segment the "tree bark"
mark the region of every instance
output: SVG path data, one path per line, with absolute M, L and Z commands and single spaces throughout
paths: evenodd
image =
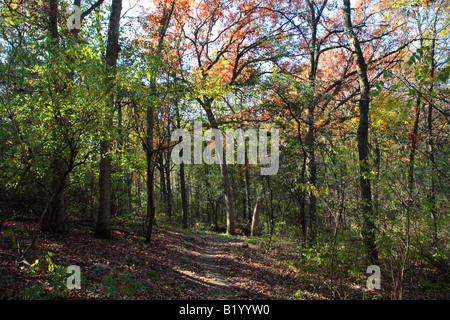
M 167 152 L 165 154 L 166 158 L 167 156 L 164 168 L 165 172 L 166 184 L 165 182 L 166 188 L 166 207 L 168 218 L 170 223 L 172 223 L 172 192 L 171 173 L 171 169 L 170 154 L 171 153 Z M 169 130 L 166 132 L 170 132 L 170 127 L 166 129 Z M 170 123 L 169 121 L 169 127 Z
M 248 213 L 248 218 L 246 217 L 244 218 L 249 220 L 250 222 L 252 218 L 251 212 L 251 208 L 250 189 L 250 169 L 248 155 L 247 150 L 249 149 L 246 149 L 245 156 L 245 196 L 246 202 L 245 200 L 246 210 Z
M 65 152 L 64 147 L 63 150 L 55 151 L 54 158 L 50 166 L 52 175 L 50 184 L 49 185 L 49 194 L 48 198 L 50 202 L 48 212 L 44 217 L 41 227 L 43 231 L 48 231 L 63 234 L 66 230 L 65 226 L 66 214 L 65 206 L 66 190 L 66 185 L 67 179 L 63 178 L 65 175 L 66 167 L 64 161 L 58 153 L 64 154 Z M 58 46 L 59 42 L 58 23 L 58 1 L 54 0 L 49 0 L 48 31 L 48 35 L 51 49 L 50 56 L 56 56 L 54 51 Z M 62 91 L 63 85 L 57 84 L 56 89 L 58 92 Z M 58 133 L 54 133 L 54 140 L 58 142 Z M 56 118 L 58 124 L 64 122 L 59 122 Z
M 431 164 L 430 181 L 430 185 L 429 189 L 428 198 L 431 203 L 431 213 L 433 224 L 433 229 L 432 233 L 433 243 L 434 247 L 437 248 L 439 242 L 437 229 L 437 214 L 435 196 L 436 192 L 435 181 L 436 178 L 435 173 L 435 156 L 433 130 L 433 108 L 434 108 L 432 100 L 433 100 L 432 95 L 431 97 L 431 101 L 428 105 L 427 124 L 429 137 L 428 138 L 428 156 Z M 431 44 L 431 59 L 430 78 L 434 78 L 435 76 L 436 63 L 435 58 L 436 34 L 436 30 L 434 30 L 433 38 Z M 432 82 L 430 86 L 429 90 L 430 96 L 434 92 L 434 82 Z
M 147 149 L 146 153 L 147 167 L 147 210 L 146 217 L 148 225 L 147 226 L 147 232 L 145 242 L 150 243 L 153 231 L 153 227 L 155 215 L 155 209 L 154 186 L 154 162 L 153 158 L 154 154 L 153 149 L 153 110 L 151 110 L 147 117 L 148 124 L 147 135 Z
M 101 157 L 99 167 L 99 209 L 96 224 L 95 235 L 97 238 L 110 239 L 112 235 L 110 220 L 111 216 L 111 158 L 108 153 L 109 151 L 109 141 L 101 141 L 100 147 L 100 151 Z
M 221 177 L 224 190 L 224 198 L 226 206 L 227 212 L 227 233 L 231 235 L 235 235 L 235 210 L 233 198 L 228 172 L 228 168 L 226 163 L 224 153 L 222 160 L 220 164 Z M 211 108 L 211 103 L 210 99 L 205 99 L 206 103 L 202 104 L 206 113 L 212 129 L 218 129 L 218 125 L 215 118 Z
M 163 201 L 165 206 L 164 210 L 169 223 L 171 222 L 168 214 L 167 205 L 167 195 L 166 176 L 166 172 L 164 164 L 164 160 L 163 153 L 157 153 L 155 163 L 156 161 L 159 170 L 160 176 L 160 201 Z
M 184 229 L 188 228 L 188 207 L 186 191 L 185 175 L 184 168 L 184 162 L 180 162 L 180 169 L 179 173 L 180 179 L 180 184 L 182 203 L 182 226 Z M 181 128 L 180 116 L 178 108 L 177 107 L 176 115 L 178 128 Z M 179 142 L 181 143 L 183 138 L 181 135 L 180 138 Z M 183 156 L 183 150 L 181 150 L 181 152 L 180 156 Z
M 68 154 L 67 145 L 63 145 L 61 149 L 55 152 L 55 157 L 52 162 L 51 169 L 53 176 L 49 185 L 50 191 L 49 199 L 51 199 L 47 214 L 45 215 L 41 226 L 43 230 L 63 234 L 67 232 L 66 224 L 68 203 L 68 193 L 67 188 L 70 181 L 70 174 L 73 168 L 64 161 L 69 159 L 73 165 L 74 157 L 78 151 L 71 149 Z M 48 35 L 51 49 L 64 48 L 59 46 L 58 17 L 58 0 L 49 0 L 48 30 Z M 74 80 L 75 71 L 73 67 L 66 75 L 64 82 L 57 84 L 56 89 L 59 92 L 63 92 Z M 68 125 L 68 119 L 64 116 L 56 119 L 58 127 Z M 75 40 L 78 39 L 79 29 L 71 29 L 71 38 Z M 75 63 L 75 58 L 70 56 L 70 53 L 66 52 L 67 57 L 71 63 Z M 74 0 L 74 5 L 80 7 L 81 0 Z M 60 138 L 56 132 L 53 139 L 57 142 Z M 50 55 L 58 53 L 51 50 Z
M 413 198 L 414 186 L 415 158 L 415 153 L 416 153 L 418 138 L 417 140 L 418 134 L 419 122 L 420 118 L 421 100 L 419 96 L 416 101 L 416 111 L 412 134 L 410 137 L 411 143 L 411 148 L 409 158 L 408 186 L 409 199 L 412 203 Z
M 63 195 L 64 191 L 62 187 L 61 173 L 64 169 L 64 162 L 60 159 L 55 158 L 52 163 L 51 168 L 53 175 L 50 187 L 51 191 L 50 197 L 53 201 L 50 202 L 49 208 L 42 225 L 43 230 L 54 232 L 58 229 L 59 231 L 61 227 L 57 225 L 57 221 L 62 221 L 60 215 L 64 215 Z M 49 3 L 50 6 L 48 20 L 48 34 L 51 45 L 51 49 L 55 49 L 59 43 L 58 24 L 58 1 L 54 0 L 50 0 Z
M 317 212 L 316 186 L 317 180 L 315 152 L 315 112 L 316 104 L 315 89 L 317 76 L 318 64 L 320 53 L 320 45 L 317 38 L 318 26 L 320 20 L 327 1 L 325 1 L 319 6 L 310 0 L 306 0 L 310 11 L 309 19 L 310 19 L 309 23 L 311 35 L 309 46 L 309 61 L 308 82 L 309 98 L 307 103 L 305 143 L 306 145 L 306 162 L 307 184 L 310 189 L 308 193 L 309 204 L 308 209 L 308 215 L 310 227 L 310 232 L 309 239 L 310 243 L 314 243 L 316 241 L 317 231 Z
M 107 138 L 100 143 L 99 184 L 99 210 L 96 224 L 95 237 L 109 239 L 112 237 L 112 233 L 110 221 L 111 217 L 111 169 L 110 142 Z M 120 17 L 122 8 L 122 0 L 112 0 L 108 31 L 108 35 L 106 53 L 105 57 L 108 87 L 112 87 L 114 83 L 116 66 L 118 57 L 119 47 L 118 41 L 119 39 Z M 114 96 L 110 95 L 109 108 L 106 113 L 104 126 L 107 128 L 112 128 L 112 113 L 114 102 Z
M 353 31 L 353 27 L 351 21 L 350 0 L 343 0 L 343 9 L 344 31 L 346 37 L 354 59 L 356 63 L 356 67 L 358 76 L 360 96 L 359 105 L 359 123 L 357 133 L 359 161 L 360 177 L 361 199 L 363 222 L 363 226 L 362 233 L 366 252 L 371 263 L 376 263 L 378 260 L 378 254 L 375 242 L 375 234 L 376 230 L 374 220 L 374 213 L 372 199 L 369 162 L 369 148 L 368 139 L 369 125 L 370 85 L 368 79 L 366 62 L 358 39 Z
M 59 42 L 58 25 L 58 1 L 56 0 L 50 0 L 49 3 L 49 8 L 48 27 L 49 37 L 52 44 L 53 45 L 57 44 Z
M 264 199 L 262 195 L 262 188 L 261 190 L 258 195 L 258 196 L 253 213 L 252 219 L 251 232 L 251 236 L 255 236 L 259 235 L 259 231 L 258 228 L 259 224 L 259 220 L 260 210 L 262 206 L 263 200 Z
M 155 155 L 154 144 L 154 132 L 155 114 L 157 90 L 155 77 L 150 78 L 150 102 L 147 106 L 147 129 L 144 147 L 146 153 L 147 167 L 147 225 L 147 232 L 145 242 L 150 244 L 153 231 L 153 227 L 155 216 L 154 182 L 154 159 Z M 164 8 L 162 16 L 160 20 L 160 26 L 158 34 L 158 42 L 155 54 L 158 58 L 163 50 L 164 39 L 174 10 L 175 1 L 172 1 L 171 7 L 168 9 Z
M 154 161 L 155 154 L 154 147 L 154 103 L 149 103 L 147 107 L 147 125 L 145 145 L 144 145 L 146 153 L 147 169 L 146 177 L 147 185 L 147 211 L 146 215 L 147 223 L 147 232 L 145 242 L 150 243 L 153 231 L 153 227 L 155 215 L 155 211 L 154 182 L 154 170 L 155 166 Z M 152 102 L 154 102 L 156 94 L 156 84 L 154 79 L 152 78 L 150 82 L 150 94 L 152 98 Z

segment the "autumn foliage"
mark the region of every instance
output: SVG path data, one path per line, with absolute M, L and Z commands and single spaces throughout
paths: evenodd
M 54 295 L 69 298 L 207 299 L 210 293 L 214 299 L 373 299 L 446 298 L 449 269 L 448 223 L 449 155 L 449 8 L 446 0 L 257 0 L 110 0 L 39 1 L 2 0 L 0 10 L 0 298 L 50 298 Z M 194 120 L 202 123 L 200 140 L 208 130 L 279 130 L 279 169 L 275 175 L 261 176 L 261 161 L 249 161 L 250 139 L 245 138 L 244 163 L 174 163 L 172 155 L 184 138 L 171 139 L 176 128 L 195 134 Z M 50 260 L 62 267 L 65 259 L 83 267 L 92 284 L 86 292 L 69 292 L 59 286 L 60 277 Z M 382 268 L 382 290 L 370 291 L 363 284 L 369 264 Z M 71 4 L 81 7 L 81 29 L 70 28 Z M 12 279 L 27 279 L 15 290 L 3 290 Z M 113 274 L 97 274 L 96 263 L 112 268 Z M 36 259 L 51 266 L 40 270 Z M 201 139 L 202 150 L 211 144 Z M 215 280 L 225 289 L 216 291 Z

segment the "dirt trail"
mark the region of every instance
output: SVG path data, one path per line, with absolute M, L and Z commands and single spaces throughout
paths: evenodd
M 203 237 L 206 241 L 203 252 L 197 259 L 197 261 L 201 268 L 204 274 L 204 278 L 203 281 L 207 283 L 208 286 L 206 299 L 213 300 L 219 300 L 228 299 L 232 296 L 230 279 L 230 275 L 227 275 L 225 271 L 218 263 L 220 256 L 226 254 L 226 249 L 230 242 L 229 238 L 216 235 L 207 235 Z

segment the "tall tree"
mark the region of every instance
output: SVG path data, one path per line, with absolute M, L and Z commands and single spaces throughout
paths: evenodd
M 146 137 L 143 144 L 146 155 L 147 163 L 147 222 L 146 243 L 150 243 L 152 235 L 155 216 L 154 178 L 155 160 L 155 156 L 158 151 L 154 146 L 155 111 L 157 107 L 158 99 L 156 71 L 149 78 L 149 100 L 146 111 L 147 115 L 146 132 Z M 175 0 L 167 3 L 160 1 L 157 6 L 159 10 L 156 16 L 152 16 L 153 20 L 157 23 L 158 26 L 156 30 L 156 46 L 153 48 L 152 53 L 156 59 L 160 59 L 164 49 L 164 42 L 175 8 Z
M 303 233 L 305 239 L 312 243 L 316 240 L 318 227 L 317 218 L 317 174 L 316 153 L 317 135 L 332 119 L 325 119 L 325 110 L 332 108 L 336 110 L 353 97 L 352 93 L 345 97 L 342 90 L 351 75 L 349 64 L 338 52 L 336 44 L 342 31 L 339 25 L 341 18 L 335 15 L 333 4 L 327 0 L 301 0 L 293 2 L 289 1 L 284 2 L 273 11 L 283 20 L 288 21 L 291 27 L 287 34 L 291 36 L 285 45 L 292 51 L 291 59 L 287 63 L 277 65 L 281 72 L 277 73 L 272 77 L 271 90 L 275 94 L 272 98 L 276 105 L 282 106 L 282 117 L 286 111 L 293 119 L 295 123 L 295 131 L 300 144 L 303 160 L 298 174 L 299 178 L 290 182 L 305 187 L 291 189 L 295 194 L 294 198 L 299 202 L 300 210 L 299 216 Z M 330 56 L 334 58 L 339 57 L 341 63 L 338 67 L 330 63 Z M 274 107 L 272 112 L 279 113 L 279 107 Z M 297 55 L 303 57 L 300 61 L 296 60 Z M 289 183 L 283 180 L 283 184 Z
M 180 169 L 179 173 L 180 179 L 180 189 L 182 201 L 182 224 L 183 228 L 188 228 L 188 202 L 186 190 L 185 173 L 185 167 L 183 162 L 181 163 L 180 164 Z M 176 119 L 178 127 L 179 128 L 181 128 L 180 113 L 178 107 L 178 102 L 177 104 L 176 115 Z M 180 153 L 180 157 L 184 156 L 183 155 L 183 150 L 181 150 Z M 183 138 L 181 135 L 180 138 L 179 142 L 181 143 Z
M 265 19 L 264 13 L 267 11 L 247 1 L 204 1 L 196 4 L 188 18 L 178 21 L 185 41 L 183 51 L 178 50 L 180 61 L 189 59 L 190 72 L 181 74 L 183 80 L 190 88 L 192 97 L 199 103 L 206 115 L 211 128 L 219 130 L 220 121 L 214 107 L 216 100 L 221 97 L 233 86 L 241 85 L 253 79 L 258 72 L 258 63 L 271 60 L 276 54 L 273 49 L 273 43 L 282 32 L 282 27 L 278 26 L 269 32 L 260 27 Z M 227 233 L 235 234 L 235 208 L 227 164 L 224 158 L 219 161 L 227 218 Z
M 112 235 L 110 220 L 111 218 L 111 167 L 110 144 L 109 138 L 103 138 L 100 144 L 99 183 L 99 210 L 96 223 L 95 236 L 101 238 L 110 239 Z M 115 75 L 119 50 L 119 39 L 120 19 L 122 7 L 122 0 L 112 0 L 109 22 L 107 44 L 105 57 L 106 67 L 106 78 L 107 86 L 110 91 L 114 85 Z M 112 116 L 115 98 L 114 94 L 109 94 L 108 105 L 105 117 L 105 127 L 109 129 L 112 127 Z
M 309 9 L 309 17 L 308 25 L 310 29 L 309 50 L 308 88 L 310 89 L 312 96 L 307 101 L 307 107 L 306 132 L 305 136 L 306 152 L 306 163 L 307 181 L 309 185 L 309 199 L 308 215 L 310 223 L 310 238 L 311 242 L 314 242 L 316 238 L 317 221 L 316 213 L 317 209 L 316 188 L 317 175 L 316 171 L 315 148 L 315 111 L 317 103 L 317 100 L 315 96 L 315 91 L 320 54 L 322 49 L 321 44 L 318 40 L 318 31 L 319 23 L 322 18 L 322 14 L 328 1 L 326 0 L 319 4 L 315 3 L 315 1 L 307 0 L 307 4 Z
M 67 181 L 67 176 L 62 158 L 54 157 L 52 161 L 51 169 L 53 174 L 52 181 L 51 180 L 50 204 L 48 208 L 48 212 L 44 217 L 42 228 L 53 232 L 61 233 L 65 233 L 65 217 L 66 213 L 64 199 L 65 201 L 65 189 Z M 50 55 L 53 59 L 52 64 L 56 59 L 59 44 L 58 19 L 58 1 L 54 0 L 49 0 L 48 31 Z M 57 83 L 56 90 L 58 91 L 62 90 L 62 85 Z
M 344 32 L 346 37 L 356 65 L 356 69 L 358 74 L 359 90 L 360 95 L 359 100 L 359 123 L 357 132 L 359 163 L 360 175 L 359 179 L 360 183 L 362 213 L 364 226 L 362 232 L 364 239 L 365 248 L 371 263 L 376 263 L 378 259 L 378 253 L 375 241 L 375 234 L 374 211 L 372 201 L 369 160 L 369 143 L 368 138 L 369 126 L 370 86 L 367 71 L 367 65 L 358 38 L 354 32 L 351 17 L 351 13 L 350 0 L 343 0 L 343 18 Z

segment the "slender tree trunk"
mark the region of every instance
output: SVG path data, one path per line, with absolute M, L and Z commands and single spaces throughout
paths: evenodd
M 259 235 L 259 229 L 258 231 L 259 224 L 259 220 L 260 212 L 264 198 L 263 195 L 262 186 L 259 192 L 258 197 L 256 201 L 255 207 L 253 211 L 252 221 L 251 230 L 251 236 L 255 236 Z
M 112 235 L 110 220 L 111 218 L 111 167 L 110 142 L 107 138 L 100 142 L 100 161 L 99 165 L 100 169 L 99 178 L 99 210 L 96 225 L 95 236 L 99 238 L 110 239 Z M 118 40 L 119 38 L 120 18 L 122 7 L 122 0 L 112 0 L 109 23 L 107 45 L 105 59 L 106 64 L 107 82 L 109 88 L 113 86 L 115 78 L 115 71 L 117 63 L 119 48 Z M 108 129 L 112 127 L 112 116 L 114 101 L 114 96 L 110 94 L 109 101 L 109 109 L 106 113 L 104 126 Z
M 306 203 L 307 192 L 303 190 L 299 190 L 294 193 L 295 197 L 298 202 L 299 206 L 299 212 L 298 216 L 299 220 L 299 224 L 302 232 L 302 240 L 306 245 L 307 239 L 307 231 L 308 227 L 307 224 Z M 302 146 L 303 155 L 303 159 L 300 176 L 301 178 L 300 182 L 304 185 L 305 181 L 306 166 L 307 154 L 306 149 Z M 302 141 L 301 132 L 301 127 L 300 122 L 296 119 L 297 129 L 297 135 L 301 146 L 303 145 Z
M 320 54 L 320 45 L 317 40 L 318 25 L 327 1 L 325 1 L 319 6 L 311 0 L 307 0 L 307 4 L 310 10 L 309 14 L 309 23 L 311 35 L 309 46 L 309 67 L 308 82 L 309 98 L 307 103 L 306 128 L 305 140 L 306 148 L 306 170 L 308 187 L 311 188 L 308 193 L 309 202 L 308 211 L 308 215 L 310 227 L 310 234 L 309 239 L 310 243 L 314 243 L 316 241 L 317 231 L 317 206 L 316 191 L 315 191 L 317 180 L 315 152 L 315 110 L 317 102 L 315 95 L 315 90 L 319 58 Z
M 306 127 L 306 133 L 305 138 L 307 159 L 306 162 L 306 171 L 308 187 L 311 188 L 308 192 L 309 203 L 308 210 L 309 227 L 310 231 L 309 238 L 310 243 L 314 243 L 316 241 L 317 231 L 317 219 L 316 215 L 317 207 L 317 201 L 315 193 L 316 180 L 316 164 L 315 159 L 314 136 L 314 113 L 315 107 L 313 101 L 309 106 L 308 109 Z
M 170 152 L 165 152 L 162 154 L 164 173 L 164 175 L 166 179 L 165 185 L 166 189 L 166 212 L 170 223 L 172 223 L 172 192 L 171 175 L 171 171 Z M 167 134 L 169 134 L 171 130 L 171 122 L 169 119 L 167 122 Z
M 181 163 L 180 166 L 180 172 L 179 170 L 180 180 L 181 195 L 182 201 L 182 225 L 184 229 L 188 228 L 188 206 L 186 190 L 185 176 L 184 167 L 184 163 Z
M 166 197 L 167 207 L 166 207 L 169 220 L 169 222 L 172 222 L 172 196 L 171 175 L 171 170 L 170 155 L 171 154 L 167 153 L 168 160 L 167 158 L 165 166 L 166 187 Z
M 245 200 L 246 206 L 246 210 L 248 213 L 248 217 L 245 218 L 249 221 L 251 221 L 252 217 L 251 208 L 250 189 L 250 171 L 247 149 L 246 147 L 245 158 L 245 196 L 246 202 Z
M 147 149 L 146 153 L 147 161 L 147 175 L 146 179 L 147 183 L 147 211 L 146 215 L 147 223 L 147 232 L 145 242 L 150 243 L 153 231 L 153 227 L 155 215 L 155 209 L 154 186 L 154 163 L 153 156 L 154 158 L 153 145 L 153 107 L 152 110 L 147 113 L 148 128 L 147 131 Z
M 370 86 L 367 74 L 367 67 L 359 41 L 353 31 L 351 19 L 350 0 L 343 0 L 343 9 L 344 31 L 355 61 L 358 75 L 360 95 L 359 106 L 359 124 L 357 132 L 359 161 L 360 175 L 361 200 L 362 202 L 363 228 L 362 233 L 364 240 L 365 249 L 372 264 L 378 262 L 378 254 L 375 242 L 375 234 L 376 230 L 374 220 L 374 213 L 372 199 L 369 162 L 369 146 L 368 142 L 369 122 Z
M 183 161 L 180 165 L 179 175 L 180 177 L 180 184 L 182 203 L 182 224 L 183 228 L 188 228 L 188 207 L 186 190 L 185 175 L 184 169 L 184 165 Z M 181 128 L 180 116 L 178 108 L 177 108 L 176 112 L 177 122 L 178 128 Z M 180 138 L 179 142 L 181 143 L 184 137 L 180 136 Z M 181 150 L 181 153 L 180 155 L 182 158 L 183 154 L 183 150 Z
M 168 209 L 168 192 L 166 183 L 167 181 L 166 176 L 166 172 L 164 164 L 164 156 L 162 152 L 161 153 L 157 153 L 156 158 L 157 158 L 156 162 L 158 163 L 158 167 L 160 174 L 160 201 L 164 202 L 164 210 L 168 221 L 171 222 Z
M 403 296 L 403 291 L 404 273 L 409 256 L 410 244 L 410 229 L 411 213 L 413 209 L 414 189 L 415 160 L 415 156 L 417 145 L 417 139 L 420 115 L 420 110 L 421 106 L 420 97 L 418 97 L 416 101 L 416 110 L 412 134 L 410 135 L 411 145 L 410 153 L 409 157 L 408 180 L 408 190 L 409 196 L 406 202 L 405 200 L 406 219 L 405 234 L 406 232 L 405 251 L 403 256 L 398 278 L 396 289 L 394 293 L 398 300 L 402 300 Z
M 154 134 L 155 112 L 157 101 L 156 79 L 153 76 L 150 80 L 150 102 L 147 106 L 147 136 L 144 144 L 144 148 L 146 153 L 147 165 L 147 212 L 146 216 L 147 220 L 147 230 L 145 242 L 150 243 L 153 231 L 153 227 L 155 215 L 154 181 L 154 159 L 155 155 L 154 144 Z M 156 49 L 155 55 L 159 57 L 163 49 L 164 40 L 171 18 L 174 8 L 175 1 L 172 1 L 171 8 L 167 9 L 164 9 L 162 17 L 160 21 L 160 26 L 158 34 L 158 43 Z
M 415 160 L 415 156 L 417 145 L 418 130 L 420 117 L 420 113 L 421 105 L 420 98 L 417 98 L 416 105 L 416 111 L 412 134 L 410 137 L 411 142 L 411 146 L 409 158 L 408 186 L 409 196 L 411 202 L 413 198 L 414 182 Z
M 154 177 L 155 159 L 154 159 L 156 155 L 154 149 L 154 112 L 156 100 L 156 82 L 152 77 L 150 85 L 150 94 L 152 98 L 150 102 L 147 107 L 147 127 L 145 145 L 144 145 L 146 153 L 147 167 L 146 177 L 147 185 L 147 215 L 146 213 L 147 226 L 146 243 L 150 243 L 153 231 L 153 227 L 155 215 L 155 207 L 154 184 Z
M 109 141 L 101 141 L 100 148 L 100 153 L 101 157 L 100 161 L 99 182 L 99 210 L 96 223 L 95 235 L 97 238 L 110 239 L 112 235 L 110 222 L 111 212 L 111 158 L 108 153 L 109 151 Z
M 235 210 L 232 192 L 230 183 L 229 178 L 228 169 L 224 156 L 221 162 L 220 167 L 222 182 L 224 190 L 224 197 L 226 206 L 227 214 L 227 233 L 231 235 L 235 235 Z M 203 105 L 212 129 L 218 129 L 218 125 L 216 121 L 213 113 L 211 109 L 211 104 L 212 102 L 208 99 L 206 99 L 206 104 Z
M 247 210 L 246 195 L 244 191 L 242 194 L 242 221 L 245 221 L 247 218 Z M 239 174 L 241 183 L 240 188 L 244 188 L 245 190 L 245 179 L 242 171 L 239 171 Z
M 64 164 L 62 160 L 54 158 L 51 167 L 53 173 L 52 182 L 50 186 L 51 190 L 49 198 L 53 199 L 50 204 L 48 212 L 42 225 L 43 229 L 47 231 L 55 232 L 57 228 L 56 221 L 62 220 L 56 217 L 62 214 L 63 210 L 63 204 L 62 199 L 64 198 L 63 191 L 61 187 L 61 172 Z M 49 34 L 48 34 L 51 44 L 51 49 L 53 50 L 57 48 L 59 42 L 58 25 L 58 1 L 54 0 L 50 0 L 49 3 L 48 30 Z
M 437 213 L 435 199 L 436 192 L 435 181 L 436 178 L 435 173 L 435 160 L 433 124 L 433 109 L 432 96 L 431 101 L 428 105 L 427 123 L 428 129 L 428 156 L 431 164 L 430 181 L 429 191 L 428 198 L 431 203 L 431 213 L 433 225 L 433 229 L 432 233 L 433 243 L 434 247 L 436 248 L 439 242 L 437 229 Z M 433 78 L 435 77 L 435 71 L 436 67 L 435 56 L 436 34 L 434 29 L 434 36 L 431 43 L 431 59 L 430 77 Z M 430 86 L 429 92 L 432 94 L 434 90 L 434 81 Z

